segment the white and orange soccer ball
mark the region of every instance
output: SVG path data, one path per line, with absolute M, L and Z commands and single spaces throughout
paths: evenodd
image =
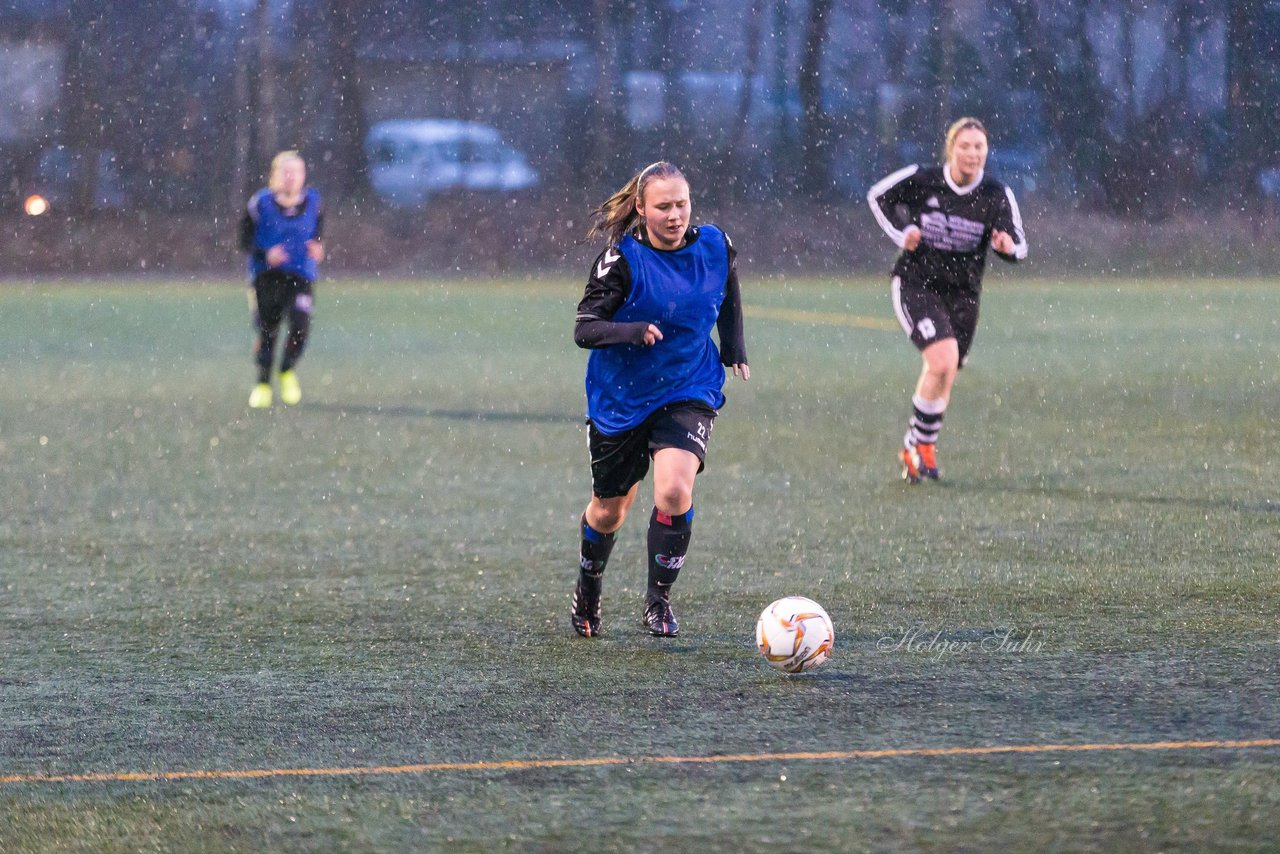
M 834 629 L 829 615 L 819 604 L 808 598 L 800 596 L 788 596 L 775 601 L 763 610 L 757 622 L 756 637 L 760 652 L 772 667 L 788 673 L 799 673 L 817 668 L 831 656 L 834 643 Z

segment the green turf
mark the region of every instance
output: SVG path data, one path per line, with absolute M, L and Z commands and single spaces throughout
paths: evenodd
M 622 532 L 606 581 L 605 636 L 593 642 L 572 636 L 566 611 L 576 563 L 576 520 L 589 491 L 581 386 L 585 356 L 570 341 L 576 282 L 332 282 L 321 288 L 301 407 L 248 412 L 250 334 L 242 286 L 226 282 L 5 285 L 0 299 L 0 776 L 363 767 L 413 764 L 1265 738 L 1280 738 L 1277 631 L 1280 498 L 1270 477 L 1279 371 L 1274 281 L 1041 281 L 998 277 L 990 283 L 974 355 L 960 378 L 939 451 L 945 482 L 907 488 L 892 464 L 919 361 L 900 332 L 837 323 L 748 318 L 752 382 L 733 381 L 698 488 L 694 545 L 674 600 L 685 632 L 676 640 L 649 639 L 639 628 L 647 496 Z M 0 850 L 779 850 L 1268 850 L 1280 834 L 1280 748 L 1258 748 L 440 770 L 386 775 L 0 784 Z M 790 679 L 770 671 L 752 648 L 754 617 L 772 598 L 797 592 L 821 601 L 837 625 L 837 656 L 812 675 Z M 746 300 L 753 309 L 800 309 L 820 318 L 892 317 L 883 281 L 749 281 Z M 890 648 L 913 628 L 955 652 Z M 994 639 L 1010 631 L 1034 645 L 1000 653 Z

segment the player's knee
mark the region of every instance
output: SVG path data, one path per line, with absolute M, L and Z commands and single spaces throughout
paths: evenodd
M 949 382 L 954 380 L 958 372 L 958 361 L 943 363 L 936 366 L 931 366 L 930 372 L 934 375 L 937 380 L 944 382 Z
M 611 533 L 619 529 L 625 520 L 630 504 L 613 501 L 606 501 L 594 500 L 590 515 L 588 520 L 592 527 L 602 533 Z
M 682 513 L 687 511 L 692 504 L 692 482 L 687 483 L 682 480 L 673 480 L 655 486 L 655 502 L 659 508 L 668 513 Z
M 954 342 L 948 347 L 944 342 L 930 349 L 925 355 L 926 366 L 928 371 L 941 379 L 954 378 L 959 368 L 959 352 Z

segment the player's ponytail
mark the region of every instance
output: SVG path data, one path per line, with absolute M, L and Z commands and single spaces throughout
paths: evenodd
M 685 177 L 678 167 L 666 161 L 658 161 L 648 166 L 632 178 L 627 183 L 591 212 L 591 223 L 586 236 L 588 240 L 598 234 L 605 235 L 610 246 L 616 246 L 626 234 L 640 219 L 636 206 L 636 202 L 644 199 L 644 190 L 650 180 L 657 178 Z

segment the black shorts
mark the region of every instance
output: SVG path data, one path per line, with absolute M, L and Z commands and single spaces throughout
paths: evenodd
M 954 337 L 959 348 L 960 364 L 963 365 L 975 335 L 979 312 L 979 295 L 965 288 L 942 292 L 894 275 L 892 282 L 892 294 L 895 313 L 900 323 L 918 349 L 922 350 L 935 342 Z
M 684 401 L 662 406 L 634 429 L 614 435 L 602 434 L 588 421 L 593 494 L 602 499 L 624 496 L 647 475 L 653 453 L 662 448 L 674 447 L 693 452 L 700 459 L 699 472 L 704 469 L 707 448 L 717 411 L 704 403 Z
M 313 283 L 304 277 L 274 269 L 263 272 L 254 279 L 252 285 L 254 324 L 257 329 L 264 327 L 274 329 L 290 311 L 296 311 L 310 315 L 313 303 Z

